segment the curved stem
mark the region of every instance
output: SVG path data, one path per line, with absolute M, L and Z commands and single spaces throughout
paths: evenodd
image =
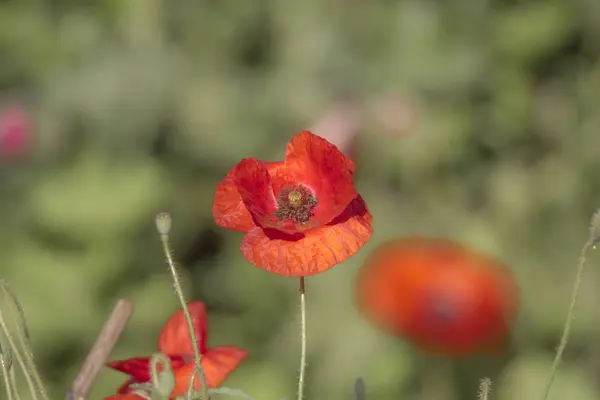
M 17 297 L 6 280 L 2 279 L 0 282 L 0 286 L 5 297 L 8 301 L 11 312 L 18 331 L 16 337 L 20 345 L 24 355 L 24 362 L 25 366 L 24 373 L 29 376 L 30 375 L 36 387 L 36 392 L 40 394 L 42 398 L 47 400 L 48 398 L 47 392 L 40 375 L 34 362 L 33 355 L 29 341 L 29 334 L 23 310 Z M 17 348 L 13 345 L 15 352 L 17 352 Z M 7 337 L 9 334 L 8 329 L 6 333 Z
M 305 373 L 306 365 L 306 314 L 305 291 L 305 278 L 300 276 L 300 299 L 301 321 L 300 327 L 301 337 L 301 349 L 300 370 L 298 384 L 298 400 L 304 400 L 304 394 Z
M 14 368 L 11 368 L 9 371 L 9 378 L 11 383 L 14 388 L 16 388 L 18 387 L 16 379 L 16 376 Z M 14 398 L 16 400 L 21 400 L 20 394 L 19 394 L 18 390 L 15 389 Z
M 541 399 L 546 400 L 549 394 L 557 372 L 558 367 L 561 361 L 563 353 L 566 347 L 570 333 L 571 327 L 571 323 L 574 317 L 575 310 L 579 296 L 582 274 L 587 260 L 586 259 L 587 252 L 593 247 L 597 239 L 593 237 L 590 237 L 582 248 L 578 263 L 576 277 L 571 301 L 559 346 L 552 364 L 550 375 Z
M 2 354 L 0 354 L 0 366 L 2 371 L 2 375 L 4 379 L 4 382 L 7 395 L 8 396 L 8 400 L 13 400 L 13 394 L 14 386 L 13 388 L 12 383 L 10 380 L 10 374 L 8 365 L 7 365 Z
M 39 394 L 38 390 L 29 373 L 27 366 L 20 353 L 8 329 L 8 327 L 2 316 L 0 312 L 0 327 L 4 332 L 6 339 L 13 351 L 13 355 L 19 364 L 24 373 L 26 380 L 34 400 L 39 399 L 38 393 Z M 43 396 L 43 399 L 47 400 L 47 397 Z
M 478 400 L 489 400 L 490 395 L 491 391 L 491 387 L 492 383 L 490 378 L 486 377 L 481 380 L 480 383 L 478 396 Z
M 171 218 L 169 214 L 165 213 L 160 213 L 157 217 L 156 223 L 160 235 L 163 248 L 170 270 L 173 279 L 175 292 L 180 301 L 188 326 L 193 349 L 196 367 L 200 380 L 202 386 L 200 390 L 202 394 L 202 399 L 209 400 L 209 397 L 205 374 L 201 364 L 201 355 L 198 344 L 191 315 L 188 309 L 180 279 L 176 266 L 172 250 L 169 243 L 169 233 L 171 225 Z M 191 380 L 195 379 L 195 373 Z
M 360 377 L 355 380 L 354 387 L 354 400 L 366 400 L 366 387 L 364 379 Z

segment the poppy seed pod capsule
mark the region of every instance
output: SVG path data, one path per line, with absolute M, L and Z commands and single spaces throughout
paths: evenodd
M 172 219 L 170 214 L 166 212 L 161 212 L 157 214 L 155 221 L 158 233 L 162 236 L 169 236 L 172 226 Z
M 168 397 L 175 387 L 175 376 L 172 370 L 170 359 L 165 355 L 161 353 L 154 353 L 150 359 L 150 365 L 151 379 L 154 389 L 158 391 L 163 397 Z
M 589 228 L 590 239 L 594 241 L 594 243 L 600 240 L 600 209 L 599 209 L 592 215 Z

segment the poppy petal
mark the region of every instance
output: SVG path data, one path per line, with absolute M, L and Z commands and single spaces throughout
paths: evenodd
M 247 351 L 234 346 L 218 346 L 208 349 L 207 352 L 203 355 L 202 364 L 207 380 L 207 385 L 210 387 L 219 387 L 225 380 L 238 366 L 248 355 Z
M 297 183 L 304 184 L 312 189 L 317 199 L 317 204 L 313 211 L 315 219 L 322 224 L 328 223 L 344 211 L 351 201 L 358 196 L 353 182 L 354 162 L 346 156 L 334 145 L 323 138 L 308 131 L 302 131 L 292 138 L 286 149 L 285 162 L 288 171 Z
M 222 228 L 246 232 L 256 226 L 252 216 L 246 207 L 236 186 L 234 178 L 237 166 L 230 170 L 225 178 L 218 184 L 214 199 L 212 211 L 215 222 Z M 268 172 L 272 176 L 276 174 L 281 175 L 280 172 L 283 162 L 262 162 L 263 166 L 267 168 Z
M 279 206 L 276 199 L 274 186 L 281 187 L 294 184 L 288 169 L 282 162 L 272 163 L 268 163 L 253 159 L 246 159 L 241 161 L 236 168 L 234 179 L 237 189 L 241 196 L 245 206 L 250 213 L 255 224 L 263 228 L 269 228 L 278 230 L 285 233 L 292 234 L 298 233 L 299 229 L 305 230 L 315 225 L 315 220 L 308 224 L 301 224 L 297 226 L 294 222 L 288 219 L 281 220 L 276 216 L 276 212 Z
M 107 365 L 108 367 L 128 375 L 131 376 L 133 381 L 140 382 L 144 382 L 150 380 L 150 358 L 146 357 L 139 357 L 137 358 L 132 358 L 124 360 L 119 360 L 108 362 Z
M 134 378 L 130 378 L 117 389 L 117 394 L 122 395 L 129 394 L 133 389 L 130 388 L 131 385 L 135 383 L 139 383 L 139 381 L 138 380 Z
M 151 378 L 150 373 L 150 358 L 146 357 L 140 357 L 138 358 L 132 358 L 125 360 L 118 360 L 107 363 L 108 367 L 126 374 L 132 377 L 127 381 L 118 389 L 117 393 L 128 393 L 131 389 L 129 388 L 132 383 L 142 383 L 150 381 Z M 185 363 L 184 358 L 178 355 L 171 355 L 169 358 L 171 362 L 171 367 L 173 369 L 182 367 Z
M 371 217 L 362 198 L 358 196 L 354 201 L 350 203 L 343 213 L 329 224 L 307 232 L 303 236 L 286 237 L 266 229 L 254 228 L 245 235 L 241 245 L 241 250 L 245 258 L 254 265 L 269 272 L 285 276 L 309 276 L 323 272 L 353 255 L 368 241 L 372 234 Z
M 274 216 L 277 209 L 277 203 L 273 189 L 269 168 L 262 162 L 256 159 L 251 158 L 242 160 L 235 168 L 234 177 L 235 184 L 245 206 L 254 219 L 260 226 L 271 227 L 276 227 L 281 225 L 280 221 Z
M 193 354 L 193 347 L 186 318 L 183 309 L 178 309 L 169 319 L 164 326 L 158 337 L 158 349 L 165 354 Z M 188 309 L 192 319 L 194 330 L 199 347 L 200 353 L 206 352 L 207 334 L 207 322 L 206 311 L 204 303 L 199 301 L 188 302 Z
M 217 388 L 238 366 L 248 355 L 248 352 L 233 346 L 219 346 L 210 349 L 203 355 L 201 363 L 205 376 L 208 388 Z M 195 363 L 191 362 L 180 368 L 175 371 L 176 383 L 175 387 L 171 395 L 171 399 L 186 393 L 195 370 Z M 197 377 L 194 383 L 194 390 L 199 391 L 202 385 Z
M 216 224 L 222 228 L 246 232 L 255 226 L 250 213 L 244 204 L 238 190 L 235 185 L 234 176 L 236 168 L 234 167 L 229 172 L 225 178 L 218 184 L 214 198 L 212 210 L 214 220 Z
M 301 153 L 310 150 L 305 146 L 312 145 L 316 147 L 323 147 L 323 150 L 329 150 L 331 146 L 341 152 L 337 146 L 329 141 L 325 138 L 315 134 L 313 132 L 305 130 L 298 133 L 290 140 L 286 149 L 286 159 L 296 153 Z M 355 171 L 355 162 L 350 158 L 346 157 L 343 165 L 351 171 L 352 175 Z

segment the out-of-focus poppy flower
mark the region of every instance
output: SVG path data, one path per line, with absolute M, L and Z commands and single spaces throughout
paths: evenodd
M 180 308 L 166 323 L 158 337 L 158 347 L 159 351 L 169 357 L 176 382 L 171 399 L 186 393 L 195 369 L 194 354 L 187 323 L 184 312 Z M 187 304 L 192 317 L 199 348 L 202 358 L 201 362 L 205 375 L 208 388 L 218 387 L 237 366 L 249 355 L 246 351 L 233 346 L 220 346 L 211 348 L 207 348 L 207 323 L 206 312 L 204 303 L 198 301 Z M 150 357 L 139 357 L 107 363 L 109 367 L 129 375 L 130 379 L 118 389 L 118 393 L 123 394 L 130 392 L 132 383 L 142 383 L 150 381 Z M 200 390 L 201 384 L 196 377 L 195 382 L 195 390 Z
M 26 155 L 30 147 L 31 137 L 31 126 L 29 117 L 25 111 L 19 107 L 13 107 L 0 111 L 0 154 L 5 157 L 12 159 L 20 158 Z
M 423 349 L 434 353 L 455 356 L 466 356 L 474 353 L 498 350 L 505 344 L 518 311 L 519 301 L 518 287 L 511 273 L 501 264 L 492 259 L 450 241 L 439 239 L 414 237 L 392 241 L 382 245 L 371 254 L 359 273 L 357 280 L 357 304 L 362 313 L 376 325 L 407 339 Z
M 241 250 L 245 258 L 254 265 L 272 273 L 288 276 L 308 276 L 323 272 L 353 255 L 368 241 L 372 233 L 372 219 L 363 200 L 356 190 L 353 181 L 354 163 L 335 146 L 324 139 L 307 131 L 301 131 L 288 143 L 284 162 L 265 162 L 252 158 L 243 160 L 229 172 L 225 179 L 218 185 L 213 206 L 213 216 L 218 226 L 246 233 L 241 245 Z

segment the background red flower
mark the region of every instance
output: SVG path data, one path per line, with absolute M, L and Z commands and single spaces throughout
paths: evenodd
M 227 377 L 249 355 L 246 351 L 233 346 L 219 346 L 211 348 L 207 348 L 208 337 L 206 312 L 204 303 L 198 301 L 187 304 L 193 320 L 194 329 L 202 359 L 201 361 L 208 387 L 213 388 L 219 386 Z M 172 393 L 171 399 L 186 393 L 195 368 L 192 342 L 183 310 L 181 308 L 169 319 L 161 331 L 158 338 L 158 350 L 169 357 L 176 380 L 176 386 Z M 149 367 L 151 362 L 149 356 L 109 362 L 109 367 L 130 375 L 130 379 L 118 389 L 118 393 L 124 394 L 131 390 L 130 385 L 134 383 L 141 383 L 150 381 Z M 196 379 L 195 390 L 199 390 L 201 386 L 200 382 Z
M 325 271 L 356 253 L 369 239 L 372 233 L 371 218 L 364 201 L 356 191 L 353 180 L 354 163 L 332 144 L 308 131 L 301 131 L 288 143 L 284 162 L 264 162 L 252 158 L 243 160 L 229 172 L 225 179 L 218 185 L 213 206 L 213 215 L 216 223 L 221 227 L 241 231 L 246 233 L 241 245 L 241 250 L 246 259 L 253 264 L 270 272 L 287 276 L 309 276 Z
M 502 265 L 494 260 L 474 252 L 460 245 L 445 240 L 424 238 L 409 238 L 392 241 L 381 246 L 371 255 L 361 270 L 357 280 L 357 300 L 359 308 L 369 320 L 393 333 L 404 337 L 426 350 L 437 353 L 460 356 L 496 348 L 504 344 L 518 310 L 519 299 L 517 285 L 509 271 Z

